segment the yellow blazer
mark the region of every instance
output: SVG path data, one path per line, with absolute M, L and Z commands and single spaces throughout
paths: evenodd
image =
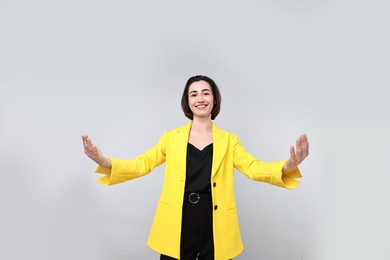
M 111 158 L 112 164 L 112 170 L 100 167 L 95 171 L 106 175 L 97 180 L 104 185 L 112 185 L 146 175 L 154 168 L 165 162 L 165 170 L 164 183 L 147 243 L 151 248 L 160 253 L 179 259 L 180 255 L 180 246 L 182 209 L 186 176 L 186 157 L 189 134 L 192 122 L 181 127 L 165 132 L 155 146 L 133 160 L 122 160 Z M 215 260 L 225 260 L 233 258 L 242 252 L 243 248 L 239 228 L 236 205 L 234 194 L 234 168 L 236 168 L 248 177 L 253 180 L 266 182 L 278 186 L 293 189 L 300 183 L 294 179 L 302 176 L 298 169 L 286 175 L 281 173 L 284 162 L 263 162 L 254 157 L 245 150 L 237 136 L 218 128 L 213 123 L 213 157 L 211 178 L 212 196 L 213 210 L 213 228 L 215 255 Z

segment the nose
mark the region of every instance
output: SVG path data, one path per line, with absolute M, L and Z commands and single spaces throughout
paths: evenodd
M 199 95 L 199 101 L 204 101 L 204 96 L 203 95 Z

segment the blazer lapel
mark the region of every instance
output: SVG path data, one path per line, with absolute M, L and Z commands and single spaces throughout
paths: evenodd
M 192 121 L 187 124 L 177 129 L 177 136 L 174 141 L 177 149 L 175 149 L 177 153 L 176 155 L 178 159 L 180 167 L 180 173 L 184 176 L 182 176 L 185 180 L 186 174 L 186 164 L 187 150 L 190 128 L 191 130 Z
M 224 157 L 226 153 L 228 144 L 228 135 L 223 131 L 218 128 L 213 124 L 213 153 L 212 172 L 211 177 L 213 177 L 216 173 L 219 168 Z
M 228 144 L 228 136 L 225 132 L 221 130 L 213 124 L 213 153 L 212 172 L 211 177 L 213 177 L 216 173 L 219 168 L 222 161 L 226 153 Z M 178 159 L 180 167 L 180 171 L 185 180 L 186 170 L 186 165 L 187 149 L 189 137 L 190 130 L 192 125 L 192 121 L 187 124 L 177 129 L 177 135 L 174 140 L 177 154 L 176 155 Z

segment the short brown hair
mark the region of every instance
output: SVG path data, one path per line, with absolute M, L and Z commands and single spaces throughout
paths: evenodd
M 213 94 L 214 100 L 213 108 L 211 114 L 211 119 L 214 120 L 220 112 L 221 98 L 222 100 L 219 89 L 215 82 L 210 78 L 206 76 L 200 75 L 199 75 L 189 78 L 185 86 L 182 97 L 181 102 L 181 106 L 185 116 L 191 120 L 193 120 L 193 114 L 189 106 L 188 97 L 188 91 L 191 84 L 195 82 L 202 81 L 202 80 L 207 82 L 210 86 Z

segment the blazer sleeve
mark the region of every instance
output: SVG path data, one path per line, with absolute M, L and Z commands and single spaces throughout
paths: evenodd
M 96 168 L 95 172 L 104 174 L 105 175 L 97 180 L 101 184 L 106 186 L 120 183 L 143 176 L 147 174 L 156 167 L 160 165 L 165 162 L 166 154 L 166 132 L 159 140 L 159 141 L 155 146 L 148 150 L 144 153 L 131 160 L 124 160 L 122 159 L 110 158 L 113 168 L 109 169 L 99 166 Z
M 236 135 L 232 135 L 234 168 L 236 168 L 252 180 L 266 182 L 273 185 L 290 189 L 294 189 L 298 186 L 300 182 L 295 179 L 302 177 L 300 172 L 298 168 L 297 169 L 284 174 L 282 171 L 285 161 L 278 161 L 264 162 L 251 155 L 242 145 L 241 141 L 237 137 Z

